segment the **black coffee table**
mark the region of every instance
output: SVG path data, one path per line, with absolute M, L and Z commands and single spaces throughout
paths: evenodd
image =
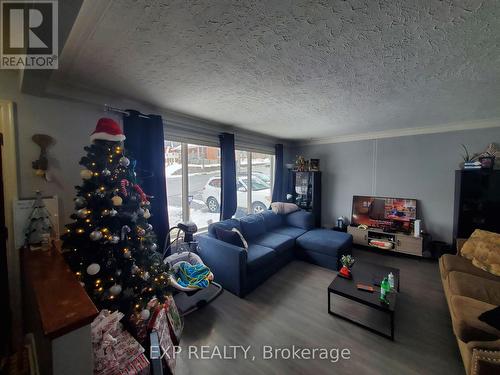
M 352 279 L 346 279 L 339 276 L 336 276 L 328 288 L 328 313 L 339 317 L 387 338 L 394 340 L 394 319 L 397 293 L 395 291 L 388 294 L 387 299 L 388 303 L 384 303 L 379 300 L 380 292 L 380 283 L 391 271 L 394 276 L 394 285 L 397 292 L 399 292 L 400 278 L 399 269 L 383 266 L 361 261 L 357 261 L 352 268 Z M 343 297 L 387 314 L 390 316 L 390 335 L 374 328 L 368 326 L 348 316 L 334 312 L 331 308 L 331 293 L 339 295 Z M 357 283 L 374 286 L 374 292 L 368 292 L 357 289 Z

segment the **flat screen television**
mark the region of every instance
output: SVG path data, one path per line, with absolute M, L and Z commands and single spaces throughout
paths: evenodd
M 413 221 L 417 218 L 417 199 L 410 199 L 387 197 L 359 196 L 353 196 L 351 224 L 357 226 L 363 224 L 369 227 L 405 231 L 410 232 Z

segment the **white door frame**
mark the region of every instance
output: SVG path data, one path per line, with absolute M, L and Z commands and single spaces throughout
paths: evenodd
M 2 158 L 3 183 L 4 187 L 4 209 L 5 221 L 8 232 L 8 237 L 6 246 L 7 252 L 7 262 L 11 315 L 13 344 L 16 346 L 22 341 L 22 315 L 20 267 L 20 256 L 19 249 L 15 249 L 14 240 L 13 205 L 14 200 L 18 199 L 18 187 L 17 148 L 16 132 L 14 120 L 14 103 L 10 101 L 0 100 L 0 131 L 3 135 Z

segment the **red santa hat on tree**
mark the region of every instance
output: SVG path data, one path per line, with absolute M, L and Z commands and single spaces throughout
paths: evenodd
M 97 123 L 96 128 L 90 137 L 91 141 L 98 140 L 113 141 L 120 142 L 125 140 L 126 138 L 118 123 L 112 119 L 108 118 L 100 118 Z

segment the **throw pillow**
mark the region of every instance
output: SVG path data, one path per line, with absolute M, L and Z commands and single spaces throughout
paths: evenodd
M 226 242 L 226 243 L 247 249 L 247 248 L 241 239 L 240 235 L 232 230 L 228 230 L 216 227 L 215 229 L 216 231 L 216 235 L 217 239 Z
M 243 235 L 237 228 L 232 228 L 231 232 L 232 231 L 235 232 L 240 238 L 243 245 L 243 248 L 246 250 L 248 250 L 248 244 Z
M 293 203 L 281 202 L 273 202 L 272 204 L 271 202 L 271 207 L 272 211 L 278 214 L 287 214 L 300 210 L 300 209 L 297 205 Z
M 473 265 L 497 276 L 500 276 L 500 234 L 492 232 L 476 229 L 470 237 L 464 244 L 461 250 L 461 255 L 466 258 L 472 261 Z
M 491 310 L 485 312 L 481 314 L 478 318 L 480 320 L 499 330 L 500 330 L 500 306 L 497 307 Z

